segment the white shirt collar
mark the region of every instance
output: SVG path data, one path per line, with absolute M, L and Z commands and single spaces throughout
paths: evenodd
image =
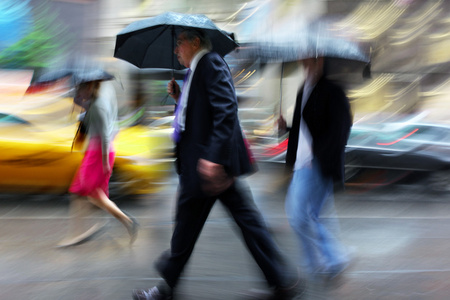
M 205 54 L 209 53 L 209 51 L 205 49 L 203 49 L 201 50 L 195 54 L 190 65 L 191 74 L 192 73 L 194 72 L 197 65 L 200 60 Z

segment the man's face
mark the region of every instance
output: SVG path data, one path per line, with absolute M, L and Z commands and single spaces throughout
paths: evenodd
M 301 62 L 306 72 L 309 74 L 313 73 L 315 71 L 316 63 L 315 59 L 313 58 L 309 58 L 302 60 L 302 62 Z
M 198 38 L 197 38 L 192 41 L 188 40 L 182 32 L 178 37 L 176 47 L 174 51 L 180 64 L 188 68 L 189 68 L 192 60 L 195 54 L 199 49 L 199 45 L 200 43 Z
M 301 61 L 302 64 L 308 76 L 316 77 L 321 75 L 323 70 L 323 60 L 322 56 L 317 58 L 308 58 Z

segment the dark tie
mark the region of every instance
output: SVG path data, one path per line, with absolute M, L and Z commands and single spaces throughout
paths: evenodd
M 182 95 L 189 75 L 191 71 L 189 68 L 184 77 L 182 91 L 179 96 L 179 102 L 176 108 L 175 112 L 175 116 L 173 124 L 174 129 L 173 136 L 172 135 L 174 142 L 178 142 L 180 138 L 181 132 L 179 121 L 180 116 L 178 116 L 182 113 L 183 109 L 184 103 Z

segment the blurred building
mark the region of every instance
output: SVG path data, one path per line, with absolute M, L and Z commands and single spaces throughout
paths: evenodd
M 276 34 L 294 24 L 299 26 L 319 17 L 328 17 L 333 19 L 341 30 L 350 32 L 353 39 L 370 44 L 372 48 L 371 57 L 372 78 L 349 87 L 348 93 L 352 101 L 356 117 L 371 112 L 383 111 L 394 114 L 427 110 L 431 119 L 444 122 L 449 119 L 445 114 L 449 99 L 450 29 L 450 2 L 442 0 L 309 0 L 257 0 L 248 2 L 241 0 L 216 1 L 206 0 L 132 0 L 128 1 L 108 0 L 52 0 L 53 5 L 77 41 L 73 52 L 94 55 L 100 59 L 119 76 L 125 89 L 119 92 L 122 101 L 132 104 L 139 98 L 141 89 L 129 75 L 142 72 L 128 63 L 112 58 L 116 34 L 131 22 L 167 11 L 205 14 L 223 29 L 236 33 L 237 40 L 241 43 L 249 42 L 260 34 Z M 294 63 L 281 68 L 278 64 L 262 70 L 253 64 L 253 69 L 242 70 L 237 64 L 233 70 L 242 99 L 252 98 L 257 99 L 248 108 L 259 106 L 275 115 L 281 112 L 288 115 L 302 78 L 301 71 Z

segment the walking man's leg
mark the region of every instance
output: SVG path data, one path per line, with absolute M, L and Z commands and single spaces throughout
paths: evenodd
M 280 299 L 291 299 L 297 291 L 296 278 L 291 278 L 284 260 L 279 250 L 271 236 L 263 219 L 253 200 L 251 192 L 248 186 L 241 180 L 236 180 L 234 184 L 224 193 L 220 195 L 219 199 L 227 208 L 241 230 L 246 244 L 248 248 L 264 275 L 270 287 L 274 289 L 275 296 L 280 296 Z M 292 288 L 294 284 L 296 288 Z

